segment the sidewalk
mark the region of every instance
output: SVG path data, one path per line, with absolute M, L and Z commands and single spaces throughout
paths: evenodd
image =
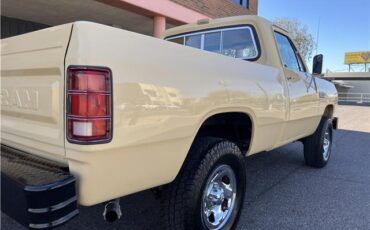
M 351 130 L 355 131 L 368 132 L 370 133 L 370 106 L 355 106 L 339 105 L 336 109 L 334 116 L 338 117 L 339 119 L 339 125 L 338 129 Z

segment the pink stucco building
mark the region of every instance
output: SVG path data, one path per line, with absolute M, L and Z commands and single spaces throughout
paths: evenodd
M 158 37 L 166 28 L 193 22 L 206 18 L 215 18 L 239 15 L 253 14 L 257 14 L 258 8 L 258 0 L 76 0 L 72 1 L 68 0 L 49 1 L 41 0 L 2 0 L 1 19 L 1 37 L 4 38 L 28 32 L 47 27 L 66 23 L 79 20 L 92 21 L 125 29 L 144 34 Z

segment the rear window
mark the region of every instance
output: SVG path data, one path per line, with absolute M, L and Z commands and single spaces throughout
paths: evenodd
M 223 54 L 223 55 L 241 59 L 250 60 L 255 59 L 259 56 L 259 52 L 257 45 L 255 36 L 251 27 L 249 26 L 242 26 L 244 27 L 230 28 L 218 29 L 205 31 L 201 32 L 192 33 L 168 38 L 166 40 L 180 44 L 200 49 L 211 52 Z
M 201 39 L 202 41 L 201 37 L 203 36 L 199 35 L 191 35 L 193 36 L 189 36 L 185 37 L 185 45 L 188 46 L 189 46 L 200 49 L 201 47 Z
M 204 50 L 217 53 L 221 53 L 221 32 L 212 32 L 204 35 Z
M 173 41 L 171 42 L 177 43 L 183 45 L 184 43 L 184 37 L 178 37 L 180 38 L 176 38 L 170 41 Z

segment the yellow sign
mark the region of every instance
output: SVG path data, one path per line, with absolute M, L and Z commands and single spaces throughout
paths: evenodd
M 367 51 L 363 52 L 351 52 L 345 53 L 345 64 L 357 64 L 366 63 L 370 63 L 370 51 Z

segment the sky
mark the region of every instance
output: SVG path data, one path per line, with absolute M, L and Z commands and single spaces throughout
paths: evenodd
M 303 25 L 307 25 L 316 42 L 317 38 L 319 20 L 320 18 L 320 26 L 318 40 L 318 53 L 324 54 L 324 64 L 323 71 L 329 70 L 332 71 L 348 71 L 348 66 L 344 64 L 344 53 L 354 51 L 370 51 L 370 0 L 312 0 L 308 1 L 304 0 L 259 0 L 258 15 L 272 21 L 276 18 L 287 18 L 298 19 Z M 307 63 L 311 70 L 312 57 L 311 61 Z M 312 53 L 316 55 L 316 50 Z

